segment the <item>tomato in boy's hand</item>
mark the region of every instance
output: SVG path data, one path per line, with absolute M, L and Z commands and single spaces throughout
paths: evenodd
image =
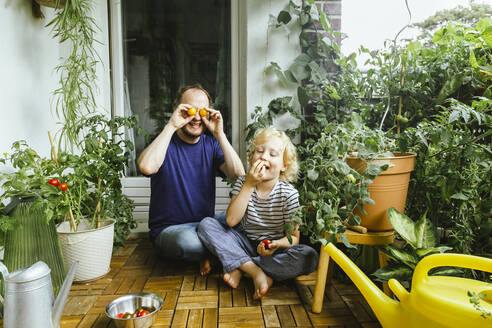
M 194 107 L 190 107 L 192 108 L 189 108 L 187 112 L 189 116 L 193 116 L 197 113 L 197 109 Z
M 271 243 L 272 245 L 272 241 L 268 240 L 263 240 L 262 243 L 263 244 L 265 249 L 269 250 L 270 248 Z
M 207 110 L 205 108 L 201 108 L 199 111 L 199 115 L 202 117 L 206 116 L 207 114 Z

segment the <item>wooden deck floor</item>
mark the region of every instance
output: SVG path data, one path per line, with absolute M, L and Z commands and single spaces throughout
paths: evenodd
M 314 275 L 305 276 L 295 281 L 275 284 L 260 302 L 252 299 L 253 287 L 252 280 L 244 277 L 238 289 L 232 289 L 223 282 L 217 268 L 207 277 L 198 276 L 198 265 L 179 262 L 166 262 L 157 258 L 148 241 L 143 239 L 129 241 L 113 254 L 110 273 L 100 280 L 84 284 L 73 284 L 61 320 L 61 328 L 78 327 L 115 327 L 104 313 L 106 305 L 115 298 L 124 294 L 143 291 L 158 293 L 164 298 L 164 305 L 152 327 L 380 327 L 370 308 L 354 286 L 337 283 L 327 287 L 323 311 L 319 314 L 314 314 L 310 310 L 315 282 Z

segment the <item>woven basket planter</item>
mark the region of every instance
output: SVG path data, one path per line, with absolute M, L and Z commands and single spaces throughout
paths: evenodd
M 114 226 L 115 220 L 111 219 L 102 223 L 100 228 L 96 229 L 88 229 L 89 225 L 89 221 L 81 221 L 76 232 L 70 231 L 70 223 L 67 221 L 63 222 L 57 227 L 57 231 L 61 246 L 64 260 L 65 267 L 69 268 L 73 262 L 78 261 L 79 263 L 77 271 L 75 275 L 74 281 L 81 282 L 96 280 L 109 273 L 113 244 Z

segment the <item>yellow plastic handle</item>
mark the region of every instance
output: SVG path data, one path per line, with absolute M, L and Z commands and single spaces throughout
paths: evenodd
M 492 273 L 492 259 L 470 255 L 449 253 L 447 254 L 434 254 L 426 257 L 419 262 L 415 268 L 412 280 L 415 281 L 422 281 L 427 278 L 428 271 L 434 268 L 444 266 L 450 266 L 474 269 Z

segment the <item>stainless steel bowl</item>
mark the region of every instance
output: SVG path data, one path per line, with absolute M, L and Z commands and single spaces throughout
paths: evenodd
M 105 311 L 107 316 L 113 319 L 117 328 L 148 328 L 155 322 L 156 314 L 162 307 L 163 303 L 163 299 L 160 295 L 153 293 L 136 293 L 132 294 L 128 294 L 117 298 L 108 304 Z M 118 313 L 123 313 L 127 312 L 132 313 L 141 306 L 155 308 L 155 310 L 147 315 L 142 317 L 130 318 L 125 319 L 116 317 Z

